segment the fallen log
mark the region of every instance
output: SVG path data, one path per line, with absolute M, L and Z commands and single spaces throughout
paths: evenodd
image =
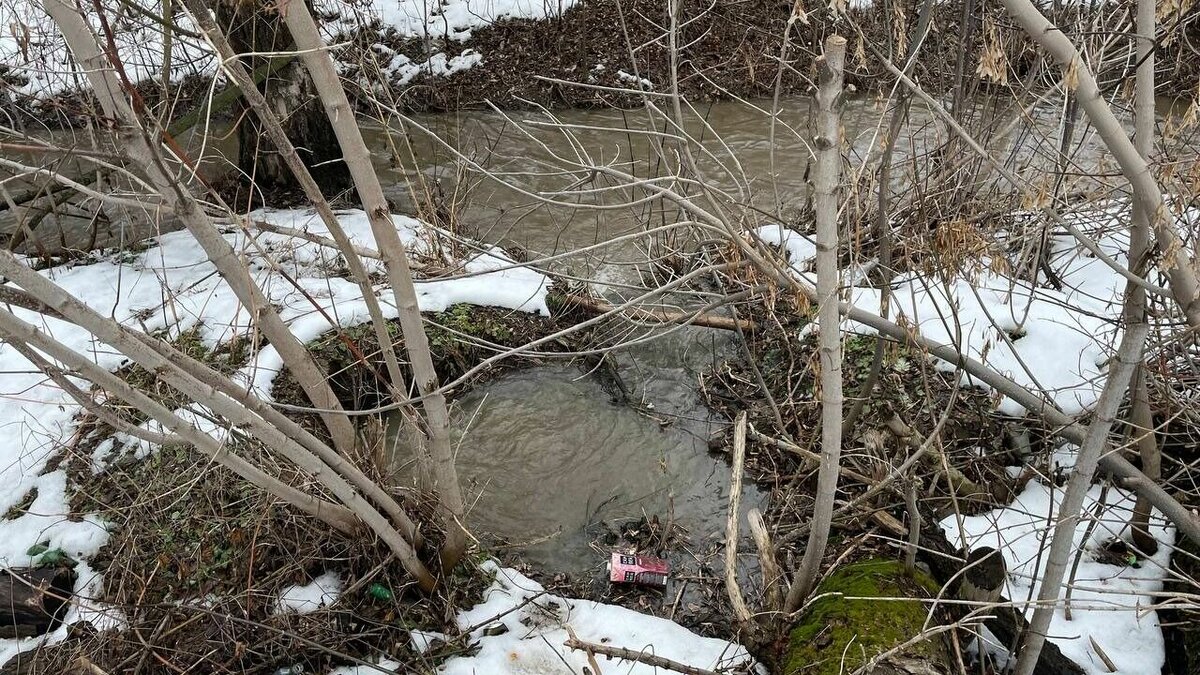
M 43 634 L 57 627 L 68 608 L 76 574 L 71 570 L 64 568 L 23 568 L 0 570 L 0 638 L 24 638 Z

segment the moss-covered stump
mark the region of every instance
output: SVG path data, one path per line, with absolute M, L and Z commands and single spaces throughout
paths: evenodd
M 784 675 L 837 675 L 855 672 L 877 657 L 907 642 L 926 628 L 927 604 L 918 600 L 932 597 L 938 589 L 936 581 L 919 572 L 911 577 L 899 561 L 873 559 L 844 566 L 828 578 L 817 590 L 817 597 L 791 632 L 787 652 L 782 662 Z M 950 655 L 940 635 L 935 635 L 879 660 L 869 675 L 939 675 L 950 672 Z

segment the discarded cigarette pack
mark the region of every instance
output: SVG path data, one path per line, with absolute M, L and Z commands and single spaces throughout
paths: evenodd
M 608 567 L 611 583 L 644 585 L 660 588 L 665 588 L 669 570 L 668 561 L 650 556 L 626 554 L 613 552 Z

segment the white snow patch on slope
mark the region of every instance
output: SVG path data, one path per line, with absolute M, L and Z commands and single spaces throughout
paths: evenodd
M 430 36 L 462 41 L 469 39 L 473 29 L 488 25 L 504 19 L 542 19 L 559 16 L 575 4 L 575 0 L 369 0 L 369 11 L 402 34 L 408 36 Z
M 335 603 L 343 590 L 343 582 L 340 575 L 336 572 L 326 572 L 318 577 L 308 584 L 291 586 L 282 590 L 279 596 L 276 608 L 276 613 L 293 613 L 304 614 L 313 612 L 323 607 L 329 607 Z
M 457 622 L 462 630 L 478 626 L 469 636 L 479 651 L 473 655 L 451 658 L 437 671 L 443 675 L 533 675 L 583 671 L 589 664 L 584 653 L 567 649 L 563 644 L 568 639 L 567 626 L 571 628 L 580 640 L 652 654 L 703 669 L 720 670 L 752 661 L 744 647 L 719 639 L 701 637 L 673 622 L 620 607 L 585 600 L 569 599 L 545 593 L 541 585 L 515 571 L 488 561 L 482 567 L 495 575 L 495 581 L 485 593 L 483 602 L 458 615 Z M 619 660 L 606 662 L 605 670 L 626 675 L 654 675 L 662 671 L 648 665 Z M 508 630 L 504 634 L 490 636 L 483 634 L 486 628 L 501 622 Z
M 1093 639 L 1113 661 L 1122 675 L 1158 675 L 1165 660 L 1165 648 L 1157 614 L 1150 606 L 1167 573 L 1174 532 L 1156 512 L 1150 530 L 1160 544 L 1158 553 L 1135 568 L 1099 562 L 1097 555 L 1107 540 L 1129 535 L 1127 526 L 1136 497 L 1111 487 L 1091 537 L 1083 541 L 1091 517 L 1085 517 L 1077 524 L 1072 551 L 1083 551 L 1071 598 L 1072 620 L 1068 621 L 1060 603 L 1049 630 L 1049 639 L 1090 675 L 1107 675 L 1109 671 L 1090 643 Z M 1064 491 L 1033 480 L 1010 506 L 977 516 L 962 519 L 965 542 L 953 515 L 940 523 L 949 540 L 969 548 L 985 546 L 1002 551 L 1009 571 L 1003 595 L 1017 604 L 1038 596 L 1040 575 L 1046 563 L 1038 558 L 1049 546 L 1048 539 Z M 1085 501 L 1083 514 L 1095 514 L 1103 487 L 1093 485 Z M 1031 616 L 1034 607 L 1030 603 L 1024 610 Z
M 587 655 L 564 647 L 569 627 L 580 640 L 655 655 L 698 668 L 724 672 L 753 664 L 753 673 L 765 674 L 743 647 L 720 639 L 701 637 L 674 622 L 616 606 L 547 594 L 541 585 L 510 568 L 502 568 L 493 561 L 485 561 L 481 568 L 496 577 L 478 605 L 457 615 L 457 624 L 462 631 L 473 629 L 468 638 L 474 655 L 452 657 L 437 668 L 438 675 L 557 675 L 561 673 L 583 673 L 588 666 Z M 603 660 L 605 671 L 629 675 L 658 675 L 664 672 L 649 665 L 621 660 Z M 439 633 L 413 630 L 411 648 L 423 653 L 435 639 L 446 639 Z M 328 675 L 362 675 L 378 671 L 374 666 L 359 666 L 337 668 Z M 399 663 L 382 658 L 377 667 L 401 673 Z M 505 632 L 494 630 L 502 624 Z
M 27 83 L 16 88 L 22 93 L 47 98 L 68 89 L 87 88 L 83 74 L 74 67 L 67 47 L 56 26 L 44 10 L 40 0 L 6 0 L 0 3 L 0 65 L 10 68 L 9 74 L 26 79 Z M 164 49 L 163 28 L 160 24 L 142 14 L 122 9 L 119 0 L 101 0 L 101 5 L 128 78 L 135 83 L 161 77 Z M 178 33 L 172 37 L 171 62 L 171 81 L 178 82 L 189 75 L 212 74 L 214 66 L 210 50 L 204 42 Z M 99 35 L 104 36 L 97 13 L 90 3 L 82 3 L 88 22 Z M 139 5 L 155 16 L 162 16 L 162 0 L 139 0 Z M 174 21 L 184 30 L 196 32 L 195 24 L 181 11 Z
M 402 0 L 317 0 L 315 16 L 331 15 L 335 17 L 321 29 L 328 42 L 336 43 L 377 19 L 403 37 L 431 37 L 457 41 L 469 39 L 472 30 L 508 18 L 542 19 L 559 15 L 574 4 L 575 0 Z M 15 89 L 22 94 L 45 98 L 70 90 L 87 88 L 85 77 L 73 64 L 69 51 L 56 26 L 43 9 L 41 0 L 6 0 L 0 3 L 0 66 L 8 68 L 8 74 L 26 81 Z M 122 8 L 121 0 L 100 0 L 127 76 L 133 83 L 161 79 L 164 61 L 164 26 L 143 14 Z M 377 44 L 376 51 L 390 60 L 382 64 L 384 73 L 403 86 L 418 74 L 444 76 L 473 67 L 482 61 L 482 54 L 469 49 L 454 57 L 437 51 L 424 62 L 416 62 Z M 172 37 L 169 80 L 176 84 L 191 75 L 214 75 L 217 65 L 207 41 L 176 32 Z M 177 9 L 173 21 L 183 30 L 197 34 L 197 28 L 186 12 Z M 155 17 L 162 15 L 162 0 L 139 0 L 139 6 Z M 102 36 L 99 16 L 89 3 L 83 3 L 88 21 Z
M 36 490 L 32 505 L 15 518 L 0 521 L 0 565 L 18 567 L 31 565 L 30 547 L 40 543 L 85 562 L 109 540 L 108 524 L 93 514 L 74 519 L 69 508 L 67 479 L 64 470 L 45 472 L 46 463 L 73 440 L 80 407 L 7 344 L 0 343 L 0 426 L 8 441 L 0 447 L 0 513 L 5 513 Z M 137 254 L 98 254 L 88 261 L 46 269 L 40 273 L 102 313 L 139 330 L 176 334 L 193 328 L 209 348 L 250 332 L 249 316 L 188 232 L 176 232 L 160 237 Z M 368 320 L 359 286 L 335 275 L 345 267 L 339 253 L 317 244 L 283 235 L 231 230 L 223 236 L 249 262 L 254 279 L 300 340 L 310 340 L 338 325 L 345 326 Z M 550 283 L 541 273 L 525 268 L 501 269 L 514 264 L 498 249 L 486 247 L 462 265 L 464 273 L 479 272 L 481 276 L 419 282 L 419 304 L 424 311 L 438 311 L 460 301 L 548 315 L 545 299 Z M 72 324 L 13 307 L 12 312 L 108 370 L 115 370 L 126 364 L 123 356 Z M 267 347 L 255 352 L 239 377 L 266 393 L 281 366 L 275 349 Z M 67 618 L 107 616 L 112 612 L 89 603 L 99 590 L 98 577 L 82 568 L 75 589 L 77 603 Z M 154 450 L 150 445 L 117 434 L 115 444 L 100 445 L 91 459 L 96 472 L 124 452 L 143 457 Z M 254 214 L 256 218 L 326 236 L 328 232 L 312 212 L 274 211 Z M 393 220 L 404 241 L 419 252 L 435 232 L 416 219 L 396 215 Z M 364 212 L 348 211 L 338 215 L 349 236 L 361 247 L 376 248 Z M 23 640 L 0 640 L 0 665 L 17 653 L 43 645 L 43 637 Z M 390 287 L 374 288 L 386 316 L 396 316 Z M 206 430 L 221 435 L 214 424 L 188 411 L 180 411 Z M 284 271 L 316 301 L 316 305 L 284 279 Z M 380 262 L 366 259 L 367 269 L 380 270 Z M 48 639 L 65 639 L 65 627 Z
M 913 272 L 894 279 L 889 319 L 917 327 L 923 337 L 939 344 L 952 346 L 1034 391 L 1044 391 L 1065 413 L 1076 414 L 1091 408 L 1099 397 L 1108 358 L 1120 335 L 1117 325 L 1121 309 L 1120 298 L 1126 281 L 1103 261 L 1086 252 L 1069 236 L 1052 238 L 1051 263 L 1065 285 L 1061 291 L 983 270 L 972 279 L 957 278 L 939 281 Z M 1124 265 L 1128 236 L 1122 225 L 1128 214 L 1128 204 L 1115 203 L 1103 209 L 1071 215 L 1080 228 L 1094 233 L 1103 252 Z M 817 249 L 809 238 L 779 225 L 767 225 L 754 230 L 758 237 L 785 250 L 793 273 L 815 285 L 811 262 Z M 876 288 L 857 286 L 850 291 L 851 302 L 861 310 L 879 312 L 880 294 Z M 1006 397 L 999 404 L 1000 411 L 1017 417 L 1027 411 Z M 847 321 L 846 330 L 871 335 L 874 329 Z M 1196 220 L 1199 214 L 1190 211 L 1188 219 Z
M 389 81 L 400 86 L 406 85 L 418 75 L 444 76 L 469 69 L 482 62 L 482 53 L 472 49 L 463 50 L 458 56 L 448 57 L 442 52 L 435 53 L 425 62 L 414 61 L 406 55 L 397 53 L 382 45 L 376 45 L 376 54 L 389 57 L 387 62 L 380 64 Z

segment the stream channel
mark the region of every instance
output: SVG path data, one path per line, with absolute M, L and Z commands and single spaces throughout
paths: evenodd
M 707 439 L 722 423 L 699 402 L 696 374 L 739 349 L 729 334 L 688 327 L 615 353 L 619 374 L 629 389 L 628 403 L 617 404 L 594 376 L 564 361 L 511 372 L 469 391 L 453 403 L 457 466 L 471 507 L 466 522 L 482 539 L 547 571 L 582 572 L 604 564 L 609 530 L 643 517 L 681 526 L 688 550 L 712 552 L 723 538 L 731 470 L 723 459 L 707 452 Z M 425 185 L 446 196 L 464 233 L 493 243 L 524 248 L 534 257 L 560 253 L 681 219 L 677 212 L 642 206 L 597 210 L 545 205 L 498 180 L 465 174 L 442 142 L 530 191 L 560 189 L 574 180 L 552 170 L 550 153 L 589 152 L 595 161 L 612 163 L 645 178 L 657 167 L 644 111 L 572 110 L 557 113 L 553 123 L 571 127 L 578 144 L 538 113 L 475 112 L 419 116 L 412 120 L 438 136 L 440 143 L 416 126 L 363 127 L 390 201 L 399 213 L 414 213 L 413 186 Z M 764 213 L 793 213 L 806 199 L 807 130 L 812 101 L 799 98 L 784 101 L 773 138 L 763 109 L 732 102 L 709 104 L 691 119 L 689 131 L 712 152 L 697 158 L 701 167 L 723 190 L 738 191 Z M 648 254 L 632 241 L 552 265 L 579 278 L 608 282 L 593 288 L 608 295 L 630 293 Z M 878 151 L 882 108 L 873 100 L 849 99 L 843 117 L 851 170 Z M 899 165 L 945 138 L 925 108 L 914 106 L 895 158 Z M 223 129 L 204 143 L 195 133 L 184 140 L 188 150 L 204 166 L 219 167 L 235 157 L 235 135 Z M 50 216 L 38 231 L 46 243 L 87 241 L 88 219 Z M 1042 140 L 1028 135 L 1012 161 L 1018 165 L 1047 152 L 1051 131 Z M 765 495 L 747 484 L 742 508 L 764 507 Z M 1039 124 L 1052 130 L 1058 119 L 1055 109 L 1036 111 Z M 596 203 L 625 196 L 609 193 L 583 197 Z M 1085 139 L 1083 156 L 1095 159 L 1094 145 Z M 12 214 L 4 214 L 0 229 L 12 231 Z M 116 243 L 125 238 L 110 231 L 100 241 Z
M 696 562 L 707 559 L 718 576 L 722 565 L 715 555 L 724 539 L 731 468 L 724 458 L 707 452 L 707 438 L 724 424 L 699 401 L 697 373 L 738 352 L 732 334 L 706 328 L 662 331 L 657 339 L 615 352 L 619 375 L 630 389 L 629 404 L 616 404 L 595 376 L 569 364 L 545 365 L 506 374 L 459 397 L 453 407 L 457 466 L 469 503 L 468 526 L 499 551 L 511 551 L 545 572 L 593 573 L 606 559 L 612 531 L 645 517 L 682 527 L 682 540 L 665 552 L 672 562 L 694 570 Z M 474 238 L 527 250 L 531 258 L 562 253 L 684 218 L 676 212 L 637 207 L 597 210 L 540 204 L 528 192 L 560 190 L 572 180 L 555 171 L 554 152 L 570 157 L 578 150 L 642 177 L 653 175 L 656 165 L 645 113 L 614 110 L 570 110 L 555 113 L 554 121 L 536 113 L 464 113 L 416 117 L 404 131 L 364 128 L 391 201 L 401 213 L 415 212 L 411 186 L 434 185 L 454 203 L 454 219 Z M 739 190 L 762 212 L 794 213 L 807 200 L 807 121 L 813 108 L 808 98 L 785 100 L 772 142 L 765 114 L 741 103 L 727 102 L 708 105 L 692 120 L 689 133 L 702 140 L 712 155 L 698 157 L 701 168 L 725 190 Z M 614 299 L 637 293 L 620 285 L 636 286 L 649 254 L 633 241 L 550 266 L 596 282 L 591 288 Z M 852 167 L 878 149 L 880 111 L 871 100 L 850 100 L 843 115 Z M 927 112 L 914 108 L 904 147 L 897 147 L 898 162 L 942 141 Z M 757 566 L 745 526 L 745 511 L 753 506 L 765 510 L 766 493 L 747 483 L 743 492 L 740 545 L 742 573 Z M 448 146 L 504 179 L 465 177 Z M 594 204 L 615 204 L 625 193 L 580 197 Z M 1039 150 L 1029 146 L 1019 153 L 1027 158 Z M 562 129 L 569 128 L 576 140 L 570 142 Z

